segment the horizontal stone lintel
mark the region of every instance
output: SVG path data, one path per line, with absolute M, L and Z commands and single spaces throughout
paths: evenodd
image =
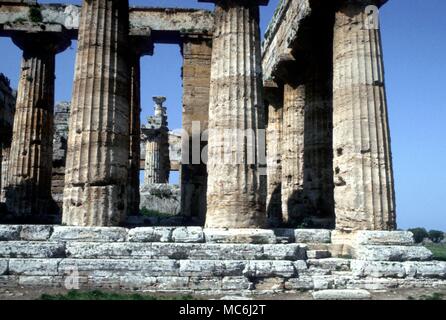
M 202 35 L 207 37 L 212 35 L 214 28 L 214 22 L 213 13 L 206 10 L 192 9 L 137 7 L 132 7 L 129 9 L 130 21 L 130 35 L 141 36 L 153 36 L 153 40 L 157 42 L 176 43 L 180 40 L 180 35 Z M 76 39 L 79 26 L 80 6 L 68 4 L 41 4 L 38 8 L 42 16 L 42 21 L 31 21 L 29 11 L 33 3 L 20 2 L 14 1 L 0 1 L 0 36 L 11 36 L 15 33 L 30 32 L 47 32 L 52 30 L 55 24 L 62 27 L 67 31 L 67 36 L 74 40 Z

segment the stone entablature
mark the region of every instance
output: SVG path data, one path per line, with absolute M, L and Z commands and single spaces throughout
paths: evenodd
M 263 77 L 264 81 L 272 80 L 276 77 L 274 74 L 282 58 L 290 53 L 299 36 L 299 32 L 303 21 L 310 16 L 311 12 L 310 0 L 281 0 L 277 9 L 267 29 L 262 46 L 262 55 Z
M 176 36 L 171 38 L 177 40 L 180 33 L 185 34 L 212 35 L 214 25 L 212 12 L 204 10 L 173 8 L 131 7 L 129 11 L 130 19 L 130 35 L 145 35 L 151 32 L 160 36 L 165 40 L 164 35 L 169 33 Z M 70 33 L 73 40 L 77 37 L 81 7 L 76 5 L 58 4 L 41 4 L 37 7 L 40 11 L 42 16 L 42 22 L 36 22 L 36 24 L 44 27 L 56 24 L 63 26 Z M 25 4 L 19 4 L 6 0 L 0 1 L 0 35 L 5 34 L 9 35 L 17 31 L 22 31 L 24 27 L 31 23 L 29 16 L 29 12 L 31 5 Z

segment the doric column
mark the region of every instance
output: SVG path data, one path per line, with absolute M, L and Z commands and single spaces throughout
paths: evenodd
M 144 171 L 144 185 L 153 184 L 167 183 L 167 181 L 164 172 L 162 169 L 161 150 L 161 143 L 159 137 L 159 133 L 157 132 L 152 135 L 147 135 L 145 146 L 146 146 L 145 168 Z
M 8 179 L 10 174 L 9 170 L 10 154 L 10 147 L 4 148 L 6 147 L 3 147 L 1 153 L 2 151 L 1 174 L 1 181 L 0 198 L 0 202 L 4 203 L 5 201 L 6 203 L 6 188 L 8 184 Z
M 206 227 L 252 228 L 265 226 L 266 216 L 259 175 L 258 147 L 259 129 L 264 129 L 264 110 L 262 92 L 262 77 L 260 55 L 259 4 L 267 4 L 269 1 L 252 1 L 216 0 L 215 19 L 212 60 L 209 119 L 207 211 Z
M 299 82 L 289 83 L 284 85 L 283 119 L 282 148 L 282 210 L 283 222 L 286 223 L 304 218 L 304 204 L 303 200 L 304 196 L 304 141 L 305 119 L 305 106 L 306 88 L 304 83 Z
M 168 132 L 167 123 L 166 108 L 162 105 L 166 101 L 166 97 L 154 97 L 155 105 L 155 115 L 148 118 L 148 125 L 144 126 L 141 131 L 144 138 L 146 151 L 145 156 L 144 181 L 144 185 L 157 184 L 163 184 L 168 183 L 170 170 L 169 149 Z
M 55 203 L 58 215 L 62 213 L 63 203 L 63 195 L 65 183 L 65 175 L 66 157 L 67 149 L 68 127 L 70 108 L 71 107 L 69 102 L 62 102 L 55 105 L 54 120 L 54 129 L 52 169 L 52 197 Z
M 56 53 L 65 49 L 71 42 L 64 38 L 62 33 L 22 34 L 13 38 L 14 43 L 23 50 L 22 64 L 17 96 L 16 110 L 14 119 L 13 136 L 10 153 L 8 185 L 6 189 L 6 203 L 8 211 L 14 215 L 32 221 L 38 221 L 39 217 L 49 213 L 51 198 L 51 187 L 53 128 L 54 94 L 55 68 L 55 57 Z
M 3 179 L 4 181 L 3 177 L 4 173 L 3 174 L 4 167 L 3 169 L 3 164 L 4 154 L 3 156 L 4 151 L 3 144 L 0 144 L 0 203 L 3 202 L 2 192 L 4 184 Z
M 183 43 L 182 49 L 183 57 L 183 131 L 188 134 L 182 136 L 182 155 L 187 159 L 183 159 L 181 169 L 181 211 L 182 215 L 190 217 L 192 216 L 197 217 L 204 223 L 206 211 L 207 172 L 206 165 L 201 156 L 203 150 L 207 144 L 202 134 L 208 129 L 209 101 L 210 79 L 212 48 L 212 40 L 207 37 L 186 35 L 182 37 Z
M 14 118 L 16 99 L 16 94 L 10 86 L 10 82 L 7 77 L 0 73 L 0 202 L 5 202 L 5 189 L 9 173 L 8 167 L 10 150 L 12 138 Z
M 334 31 L 334 81 L 333 85 L 334 113 L 333 123 L 334 127 L 333 148 L 334 156 L 336 229 L 343 231 L 362 230 L 395 230 L 395 204 L 389 130 L 380 31 L 378 25 L 370 23 L 367 5 L 378 5 L 386 1 L 349 0 L 343 2 L 337 10 Z
M 129 40 L 128 0 L 84 0 L 82 7 L 79 30 L 78 47 L 71 114 L 70 118 L 64 198 L 63 222 L 68 225 L 87 226 L 110 226 L 117 225 L 124 220 L 126 212 L 129 151 L 129 86 L 130 80 L 128 62 Z
M 282 210 L 281 205 L 282 201 L 281 197 L 282 179 L 282 136 L 283 114 L 283 100 L 284 96 L 283 91 L 283 86 L 277 87 L 278 86 L 270 87 L 265 86 L 265 100 L 268 106 L 267 113 L 266 141 L 267 147 L 267 194 L 266 205 L 267 215 L 272 225 L 279 225 L 282 221 Z

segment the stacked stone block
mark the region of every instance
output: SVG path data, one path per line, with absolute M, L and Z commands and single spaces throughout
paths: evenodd
M 377 232 L 361 231 L 356 234 L 350 248 L 351 257 L 341 257 L 339 248 L 331 240 L 331 232 L 327 230 L 305 230 L 283 229 L 266 230 L 252 229 L 204 229 L 200 227 L 151 227 L 128 229 L 115 227 L 93 228 L 11 225 L 0 227 L 0 266 L 1 286 L 48 287 L 62 287 L 75 275 L 81 289 L 112 289 L 214 294 L 234 293 L 248 295 L 333 290 L 340 294 L 345 290 L 373 290 L 446 287 L 446 262 L 432 261 L 432 255 L 426 248 L 414 245 L 412 234 L 405 232 Z

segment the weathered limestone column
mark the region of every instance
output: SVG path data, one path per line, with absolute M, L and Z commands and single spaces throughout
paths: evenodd
M 6 148 L 2 147 L 2 155 L 1 172 L 2 170 L 1 177 L 1 181 L 0 198 L 0 202 L 6 202 L 6 188 L 8 184 L 9 174 L 10 151 L 10 147 Z
M 388 119 L 380 31 L 378 27 L 371 28 L 368 14 L 366 12 L 366 5 L 379 5 L 386 1 L 367 1 L 351 0 L 342 2 L 336 13 L 336 20 L 334 28 L 334 122 L 334 133 L 333 142 L 335 181 L 335 198 L 336 228 L 341 231 L 364 230 L 392 230 L 396 228 L 394 190 Z
M 9 173 L 9 157 L 12 138 L 14 118 L 16 99 L 16 92 L 11 89 L 10 81 L 7 77 L 0 73 L 0 202 L 5 202 L 5 188 L 7 184 Z
M 53 130 L 54 91 L 55 71 L 55 54 L 65 49 L 71 43 L 61 33 L 49 34 L 22 34 L 13 38 L 14 43 L 23 50 L 23 56 L 17 96 L 16 110 L 14 119 L 13 136 L 10 153 L 8 185 L 6 189 L 6 201 L 7 209 L 12 215 L 32 221 L 37 221 L 43 215 L 48 214 L 49 206 L 51 202 L 51 185 Z
M 303 200 L 304 194 L 304 139 L 306 91 L 305 84 L 299 81 L 292 84 L 287 82 L 284 86 L 283 128 L 281 150 L 282 158 L 282 210 L 283 222 L 287 223 L 303 217 L 304 211 L 304 205 Z
M 265 87 L 265 101 L 268 103 L 266 136 L 267 150 L 267 199 L 266 201 L 267 215 L 272 225 L 276 225 L 282 223 L 282 210 L 281 206 L 282 202 L 281 196 L 282 180 L 282 136 L 283 114 L 283 86 L 279 87 Z
M 182 51 L 183 55 L 183 130 L 187 133 L 187 137 L 183 136 L 182 147 L 182 155 L 188 159 L 183 159 L 181 167 L 181 214 L 190 217 L 194 216 L 204 223 L 206 211 L 207 172 L 206 165 L 201 156 L 204 148 L 206 147 L 207 143 L 202 135 L 208 128 L 209 102 L 210 79 L 212 48 L 212 42 L 210 38 L 204 37 L 195 37 L 188 35 L 182 37 L 183 41 Z
M 266 5 L 269 1 L 251 1 L 215 0 L 215 27 L 213 43 L 209 119 L 207 212 L 206 227 L 251 228 L 265 226 L 266 216 L 259 175 L 258 146 L 258 129 L 264 129 L 264 110 L 262 92 L 262 75 L 260 53 L 259 5 Z
M 68 144 L 64 201 L 63 223 L 68 225 L 87 226 L 110 226 L 117 225 L 124 220 L 126 212 L 129 151 L 129 92 L 130 74 L 128 64 L 129 34 L 128 0 L 84 0 L 82 7 L 79 30 L 78 46 Z
M 2 197 L 2 192 L 4 184 L 3 181 L 3 157 L 4 159 L 3 152 L 3 145 L 1 142 L 0 147 L 0 203 L 3 202 Z
M 2 170 L 1 177 L 1 181 L 0 198 L 0 202 L 5 203 L 6 201 L 6 191 L 10 174 L 9 173 L 10 153 L 10 146 L 6 148 L 4 146 L 2 149 L 2 155 L 1 172 Z
M 162 167 L 161 152 L 161 145 L 159 136 L 156 132 L 155 134 L 148 136 L 146 140 L 146 155 L 145 162 L 144 183 L 145 185 L 150 184 L 159 184 L 168 182 L 166 178 L 165 171 Z
M 154 97 L 155 105 L 155 114 L 153 117 L 149 117 L 148 125 L 141 129 L 144 138 L 146 151 L 145 157 L 144 180 L 144 185 L 153 184 L 163 184 L 168 183 L 170 170 L 169 150 L 169 146 L 167 122 L 166 109 L 162 104 L 166 101 L 166 97 Z
M 55 105 L 54 118 L 53 152 L 52 165 L 52 197 L 55 203 L 57 214 L 61 215 L 63 206 L 63 195 L 65 183 L 66 154 L 67 152 L 68 127 L 69 115 L 71 106 L 69 102 L 61 102 Z

